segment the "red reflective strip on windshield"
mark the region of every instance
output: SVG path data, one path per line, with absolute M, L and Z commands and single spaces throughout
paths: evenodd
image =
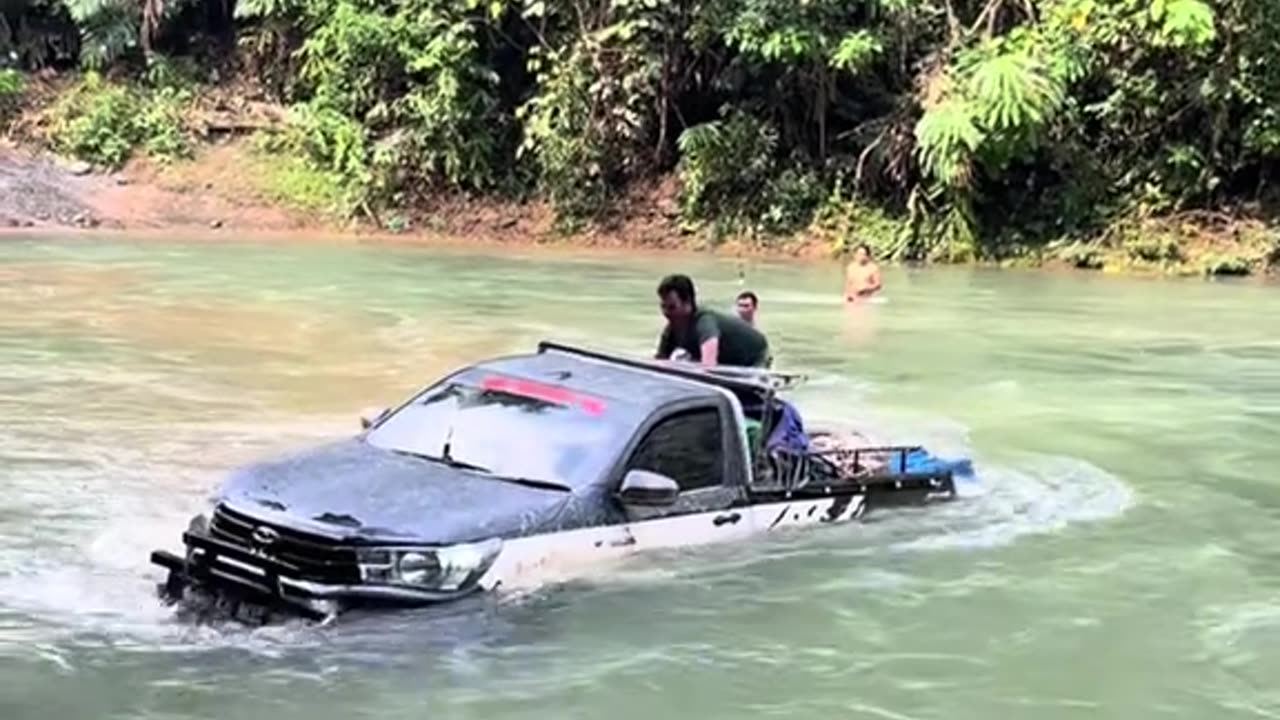
M 577 406 L 588 414 L 595 416 L 603 415 L 606 409 L 606 403 L 601 399 L 576 393 L 564 388 L 522 379 L 497 376 L 490 376 L 482 380 L 481 387 L 486 390 L 499 391 L 546 401 L 565 406 Z

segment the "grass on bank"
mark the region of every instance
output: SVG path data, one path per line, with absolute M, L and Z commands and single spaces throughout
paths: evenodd
M 299 213 L 326 222 L 340 223 L 348 218 L 346 210 L 347 188 L 340 177 L 316 168 L 304 158 L 275 150 L 268 141 L 260 137 L 245 137 L 220 143 L 197 146 L 190 158 L 148 167 L 148 180 L 166 189 L 185 194 L 210 193 L 242 205 L 274 207 Z

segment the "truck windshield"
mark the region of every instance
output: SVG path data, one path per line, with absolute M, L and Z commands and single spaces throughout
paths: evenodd
M 431 388 L 383 422 L 367 436 L 368 443 L 381 448 L 464 465 L 499 476 L 557 484 L 575 488 L 586 485 L 603 473 L 620 448 L 625 425 L 611 418 L 606 403 L 601 399 L 573 393 L 557 387 L 503 376 L 490 376 L 477 383 L 450 382 Z

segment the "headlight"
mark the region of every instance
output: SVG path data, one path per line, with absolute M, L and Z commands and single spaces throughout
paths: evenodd
M 450 591 L 460 589 L 475 581 L 488 569 L 502 548 L 502 540 L 494 538 L 482 542 L 441 547 L 382 547 L 357 549 L 357 559 L 362 580 L 367 583 L 397 585 L 434 590 Z

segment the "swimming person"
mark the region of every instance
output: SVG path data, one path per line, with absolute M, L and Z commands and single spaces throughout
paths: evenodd
M 745 290 L 737 296 L 735 305 L 738 317 L 751 326 L 759 330 L 756 321 L 756 317 L 759 305 L 759 298 L 753 291 Z M 763 367 L 772 368 L 773 359 L 771 352 L 766 352 L 767 356 Z
M 660 337 L 656 355 L 656 359 L 670 359 L 677 350 L 683 350 L 691 360 L 707 365 L 721 365 L 765 367 L 769 359 L 768 340 L 762 333 L 738 317 L 697 306 L 695 286 L 687 275 L 675 274 L 662 279 L 657 289 L 661 312 L 668 322 Z
M 736 308 L 738 316 L 745 322 L 750 325 L 755 326 L 755 316 L 758 310 L 759 300 L 757 295 L 753 292 L 749 290 L 740 292 L 736 299 Z
M 867 243 L 862 243 L 855 249 L 854 257 L 845 267 L 844 296 L 845 302 L 854 302 L 868 298 L 878 292 L 882 286 L 880 269 L 871 256 L 871 251 Z

